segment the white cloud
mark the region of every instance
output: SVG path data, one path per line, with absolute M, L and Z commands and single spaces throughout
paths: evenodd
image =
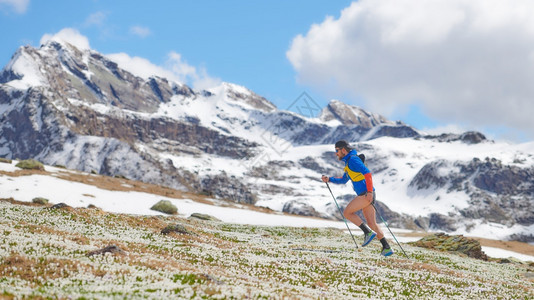
M 107 12 L 99 11 L 92 14 L 87 17 L 84 23 L 84 25 L 88 27 L 91 26 L 103 26 L 106 19 L 108 14 Z
M 158 76 L 167 78 L 173 80 L 179 79 L 170 71 L 160 66 L 155 65 L 148 60 L 144 58 L 140 57 L 132 57 L 125 53 L 115 53 L 113 54 L 107 54 L 106 57 L 111 60 L 117 63 L 119 67 L 137 76 L 147 79 L 152 76 Z
M 151 33 L 150 29 L 146 27 L 140 26 L 132 26 L 130 29 L 130 33 L 140 37 L 143 38 L 144 38 L 150 35 Z
M 297 72 L 299 82 L 319 88 L 328 96 L 335 97 L 341 93 L 350 94 L 353 99 L 363 100 L 369 109 L 387 115 L 413 104 L 420 104 L 423 111 L 432 117 L 447 122 L 458 122 L 480 126 L 502 125 L 531 132 L 534 127 L 534 83 L 534 2 L 530 0 L 503 1 L 499 0 L 359 0 L 343 10 L 339 18 L 328 17 L 320 24 L 313 24 L 306 34 L 295 37 L 287 53 L 287 57 Z
M 218 85 L 222 82 L 220 79 L 209 76 L 206 69 L 203 67 L 198 68 L 190 65 L 186 62 L 182 60 L 181 54 L 174 52 L 170 52 L 166 64 L 166 68 L 172 71 L 179 78 L 181 82 L 185 82 L 190 84 L 196 89 L 208 89 Z
M 26 12 L 30 2 L 30 0 L 0 0 L 0 7 L 3 6 L 10 6 L 16 12 L 20 14 L 22 14 Z
M 71 28 L 65 28 L 55 34 L 44 34 L 40 41 L 41 46 L 42 45 L 51 40 L 61 42 L 66 42 L 73 45 L 78 48 L 83 50 L 84 49 L 90 49 L 89 41 L 87 37 L 83 36 L 78 30 Z

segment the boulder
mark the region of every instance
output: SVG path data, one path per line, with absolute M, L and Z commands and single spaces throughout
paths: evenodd
M 102 255 L 106 253 L 118 254 L 122 255 L 126 254 L 124 253 L 126 252 L 119 247 L 115 245 L 111 245 L 104 248 L 88 252 L 86 255 L 88 257 L 96 255 Z
M 22 169 L 36 170 L 45 171 L 44 166 L 41 162 L 31 159 L 27 160 L 23 160 L 16 164 L 16 167 L 18 167 Z
M 177 212 L 178 211 L 176 206 L 172 204 L 169 200 L 161 200 L 150 208 L 152 210 L 153 210 L 168 214 L 176 214 Z
M 59 203 L 57 204 L 56 204 L 50 207 L 50 209 L 59 209 L 66 208 L 70 207 L 70 206 L 64 203 Z
M 214 221 L 220 221 L 219 219 L 210 215 L 198 213 L 195 213 L 191 214 L 190 218 L 201 219 L 199 220 Z
M 487 261 L 488 259 L 487 255 L 481 250 L 481 246 L 479 242 L 475 239 L 467 238 L 461 235 L 455 235 L 451 236 L 444 233 L 438 233 L 429 235 L 415 242 L 411 242 L 410 244 L 420 247 L 428 248 L 443 251 L 453 252 L 460 253 L 464 254 L 470 257 Z
M 44 205 L 48 204 L 49 200 L 45 198 L 41 197 L 37 197 L 32 199 L 32 203 L 34 203 Z
M 163 230 L 162 228 L 161 233 L 165 235 L 170 233 L 173 232 L 181 234 L 193 235 L 193 232 L 190 231 L 185 228 L 186 227 L 180 224 L 173 224 L 166 226 Z

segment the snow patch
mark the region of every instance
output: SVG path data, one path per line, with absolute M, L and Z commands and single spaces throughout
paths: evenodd
M 6 83 L 6 85 L 10 86 L 17 89 L 24 90 L 33 87 L 44 86 L 48 84 L 47 80 L 43 77 L 38 63 L 24 48 L 20 48 L 12 59 L 5 68 L 4 70 L 10 70 L 17 75 L 22 77 L 21 79 L 17 79 Z

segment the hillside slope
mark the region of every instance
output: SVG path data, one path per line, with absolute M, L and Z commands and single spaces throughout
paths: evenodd
M 534 298 L 533 267 L 484 261 L 404 245 L 412 259 L 397 256 L 385 259 L 379 256 L 379 245 L 373 244 L 364 249 L 355 250 L 350 237 L 341 230 L 329 228 L 322 229 L 241 225 L 190 218 L 154 216 L 137 216 L 107 213 L 96 208 L 66 208 L 54 209 L 2 200 L 0 204 L 0 277 L 0 292 L 2 297 L 115 298 L 140 298 L 161 299 L 174 297 L 185 298 L 294 298 L 314 299 L 323 297 L 335 299 L 358 298 L 419 299 L 440 298 L 463 299 L 469 298 L 486 299 L 503 295 L 511 299 Z M 183 226 L 183 233 L 161 234 L 162 229 L 177 224 Z M 114 253 L 97 251 L 113 245 Z

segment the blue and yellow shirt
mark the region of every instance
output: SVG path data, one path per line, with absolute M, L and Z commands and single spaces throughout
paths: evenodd
M 329 181 L 336 184 L 345 184 L 350 179 L 352 182 L 353 188 L 357 195 L 361 195 L 365 194 L 368 190 L 366 179 L 366 176 L 370 182 L 372 187 L 372 182 L 370 178 L 370 171 L 364 164 L 357 154 L 357 151 L 353 149 L 344 157 L 342 159 L 345 163 L 344 173 L 342 177 L 330 177 Z M 373 192 L 375 190 L 373 186 L 372 188 Z

